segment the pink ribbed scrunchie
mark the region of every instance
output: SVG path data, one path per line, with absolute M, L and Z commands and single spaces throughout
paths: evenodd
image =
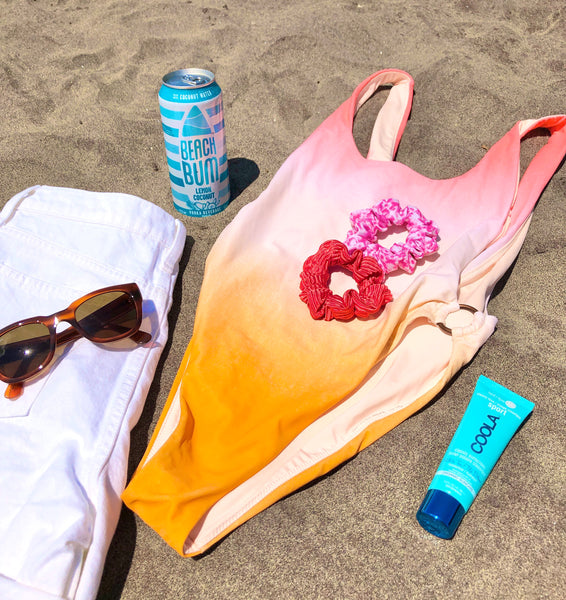
M 416 261 L 434 252 L 438 249 L 437 239 L 438 229 L 434 222 L 425 218 L 417 208 L 410 206 L 402 208 L 397 200 L 391 198 L 382 200 L 371 208 L 352 212 L 350 216 L 352 227 L 347 234 L 345 243 L 349 250 L 360 250 L 366 255 L 375 258 L 387 274 L 400 268 L 409 273 L 413 273 L 416 267 Z M 407 238 L 403 244 L 395 243 L 389 248 L 381 246 L 377 241 L 378 232 L 384 232 L 393 225 L 406 227 L 408 231 Z

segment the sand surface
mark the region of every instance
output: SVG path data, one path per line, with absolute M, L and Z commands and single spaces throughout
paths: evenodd
M 188 236 L 170 318 L 171 333 L 139 424 L 133 432 L 130 471 L 136 467 L 156 423 L 190 336 L 206 257 L 217 236 L 244 205 L 256 199 L 288 155 L 370 74 L 387 66 L 407 70 L 415 80 L 413 111 L 396 159 L 432 178 L 451 178 L 470 169 L 517 120 L 566 112 L 566 11 L 563 2 L 548 0 L 353 1 L 346 0 L 270 1 L 1 0 L 0 9 L 1 204 L 28 186 L 39 184 L 135 194 L 177 215 L 186 225 Z M 543 193 L 520 255 L 492 299 L 488 310 L 499 318 L 499 327 L 474 359 L 436 401 L 330 475 L 283 500 L 243 525 L 200 559 L 182 559 L 129 510 L 123 510 L 101 582 L 99 600 L 213 600 L 441 598 L 559 599 L 566 588 L 566 435 L 564 431 L 566 371 L 566 169 L 562 166 Z M 174 213 L 156 96 L 163 74 L 189 65 L 213 70 L 223 91 L 233 201 L 223 213 L 202 220 Z M 535 415 L 506 451 L 453 541 L 445 542 L 422 531 L 413 516 L 469 399 L 478 376 L 483 373 L 536 403 Z M 367 147 L 375 112 L 362 110 L 354 128 L 360 148 Z M 538 139 L 525 143 L 525 163 L 535 150 Z

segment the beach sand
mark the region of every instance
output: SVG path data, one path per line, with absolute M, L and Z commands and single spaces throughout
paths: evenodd
M 517 120 L 566 112 L 566 9 L 554 0 L 513 0 L 497 3 L 482 0 L 353 2 L 348 0 L 264 1 L 2 0 L 0 27 L 0 79 L 2 126 L 0 140 L 2 205 L 17 192 L 36 184 L 135 194 L 160 206 L 184 222 L 188 236 L 170 317 L 170 335 L 139 423 L 132 433 L 130 474 L 138 464 L 157 421 L 190 336 L 206 257 L 216 238 L 238 211 L 262 192 L 287 156 L 371 73 L 390 66 L 408 71 L 415 80 L 414 108 L 396 159 L 431 178 L 452 178 L 470 169 Z M 566 588 L 564 389 L 566 385 L 566 169 L 562 166 L 541 196 L 520 255 L 490 301 L 489 312 L 500 319 L 495 334 L 435 402 L 326 477 L 275 504 L 246 523 L 197 560 L 180 558 L 155 532 L 124 508 L 102 576 L 98 600 L 213 600 L 442 598 L 559 599 Z M 161 77 L 171 70 L 193 66 L 213 70 L 222 89 L 233 200 L 224 213 L 203 219 L 184 217 L 173 209 L 157 101 Z M 419 528 L 414 514 L 482 373 L 535 402 L 534 417 L 509 446 L 452 542 L 439 540 Z M 366 149 L 375 113 L 362 109 L 354 127 L 360 149 Z M 524 143 L 526 162 L 541 140 L 534 138 Z

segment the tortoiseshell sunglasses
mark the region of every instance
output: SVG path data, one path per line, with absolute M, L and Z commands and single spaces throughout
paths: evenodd
M 152 339 L 150 334 L 139 330 L 142 319 L 142 295 L 136 283 L 130 283 L 99 289 L 76 300 L 67 308 L 51 315 L 34 317 L 14 323 L 0 330 L 0 380 L 9 384 L 4 394 L 7 399 L 16 399 L 22 394 L 24 381 L 38 374 L 52 361 L 57 346 L 69 343 L 83 337 L 95 343 L 105 343 L 128 338 L 139 344 L 147 343 Z M 62 320 L 71 326 L 58 334 L 55 328 Z

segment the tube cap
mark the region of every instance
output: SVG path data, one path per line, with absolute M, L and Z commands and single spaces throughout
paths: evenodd
M 429 489 L 416 515 L 417 520 L 424 529 L 436 536 L 445 539 L 451 539 L 454 535 L 460 523 L 466 512 L 463 506 L 454 498 L 445 492 L 435 489 Z

